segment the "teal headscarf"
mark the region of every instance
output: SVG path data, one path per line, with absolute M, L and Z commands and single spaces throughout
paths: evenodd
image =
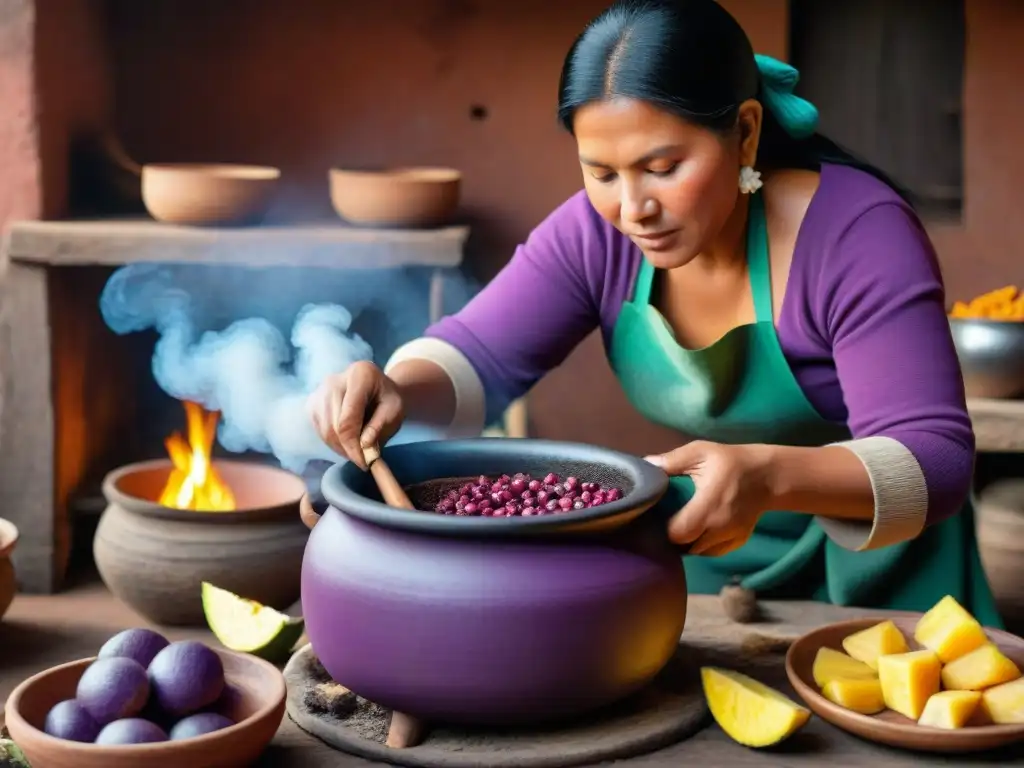
M 817 109 L 812 103 L 792 93 L 799 79 L 799 71 L 790 65 L 768 56 L 758 54 L 754 57 L 762 79 L 764 106 L 769 109 L 785 131 L 794 138 L 799 139 L 807 138 L 814 134 L 818 126 L 819 114 Z

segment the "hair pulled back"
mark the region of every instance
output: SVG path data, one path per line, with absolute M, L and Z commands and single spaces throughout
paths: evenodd
M 859 159 L 818 132 L 803 138 L 791 136 L 765 102 L 763 81 L 750 40 L 738 22 L 716 0 L 618 0 L 587 25 L 568 51 L 559 83 L 558 120 L 572 134 L 576 111 L 586 104 L 622 96 L 647 102 L 711 130 L 726 133 L 736 126 L 740 104 L 749 99 L 758 99 L 764 107 L 757 163 L 762 168 L 819 170 L 823 162 L 856 167 L 882 180 L 905 198 L 905 192 L 881 170 Z

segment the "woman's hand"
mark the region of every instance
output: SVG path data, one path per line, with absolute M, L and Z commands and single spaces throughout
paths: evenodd
M 669 535 L 674 544 L 689 545 L 689 554 L 712 556 L 725 554 L 742 546 L 750 537 L 761 515 L 771 507 L 770 447 L 762 445 L 726 445 L 703 441 L 695 441 L 665 454 L 647 457 L 648 461 L 661 467 L 671 476 L 691 476 L 695 487 L 694 497 L 669 521 Z
M 362 449 L 376 444 L 382 445 L 399 429 L 404 417 L 402 398 L 397 386 L 374 363 L 363 361 L 351 364 L 344 372 L 328 377 L 308 398 L 307 407 L 318 434 L 331 449 L 345 456 L 362 469 L 367 469 Z

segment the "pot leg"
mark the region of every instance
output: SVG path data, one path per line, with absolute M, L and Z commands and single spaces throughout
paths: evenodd
M 424 722 L 416 718 L 393 710 L 391 717 L 386 743 L 387 747 L 399 749 L 415 747 L 422 743 L 427 730 Z
M 301 497 L 299 504 L 300 517 L 303 522 L 311 531 L 321 517 L 314 509 L 308 492 Z

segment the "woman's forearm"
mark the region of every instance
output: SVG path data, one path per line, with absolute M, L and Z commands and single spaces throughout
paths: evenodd
M 923 472 L 913 452 L 899 441 L 886 436 L 872 436 L 818 448 L 766 446 L 766 471 L 770 509 L 786 510 L 815 515 L 829 537 L 846 549 L 859 550 L 875 549 L 915 538 L 925 528 L 928 509 L 928 486 Z
M 827 446 L 818 448 L 778 446 L 764 446 L 768 457 L 768 480 L 771 509 L 799 512 L 836 519 L 872 522 L 875 514 L 875 497 L 870 477 L 864 463 L 852 451 L 840 446 Z
M 483 382 L 467 356 L 456 346 L 435 338 L 424 337 L 410 341 L 396 350 L 385 367 L 385 373 L 394 381 L 402 395 L 406 418 L 413 422 L 443 428 L 450 437 L 477 436 L 482 432 L 485 422 L 486 399 Z
M 456 409 L 456 394 L 452 380 L 441 366 L 432 361 L 424 359 L 410 359 L 399 362 L 388 370 L 388 376 L 394 381 L 402 395 L 406 418 L 410 421 L 433 426 L 447 427 L 452 422 Z

